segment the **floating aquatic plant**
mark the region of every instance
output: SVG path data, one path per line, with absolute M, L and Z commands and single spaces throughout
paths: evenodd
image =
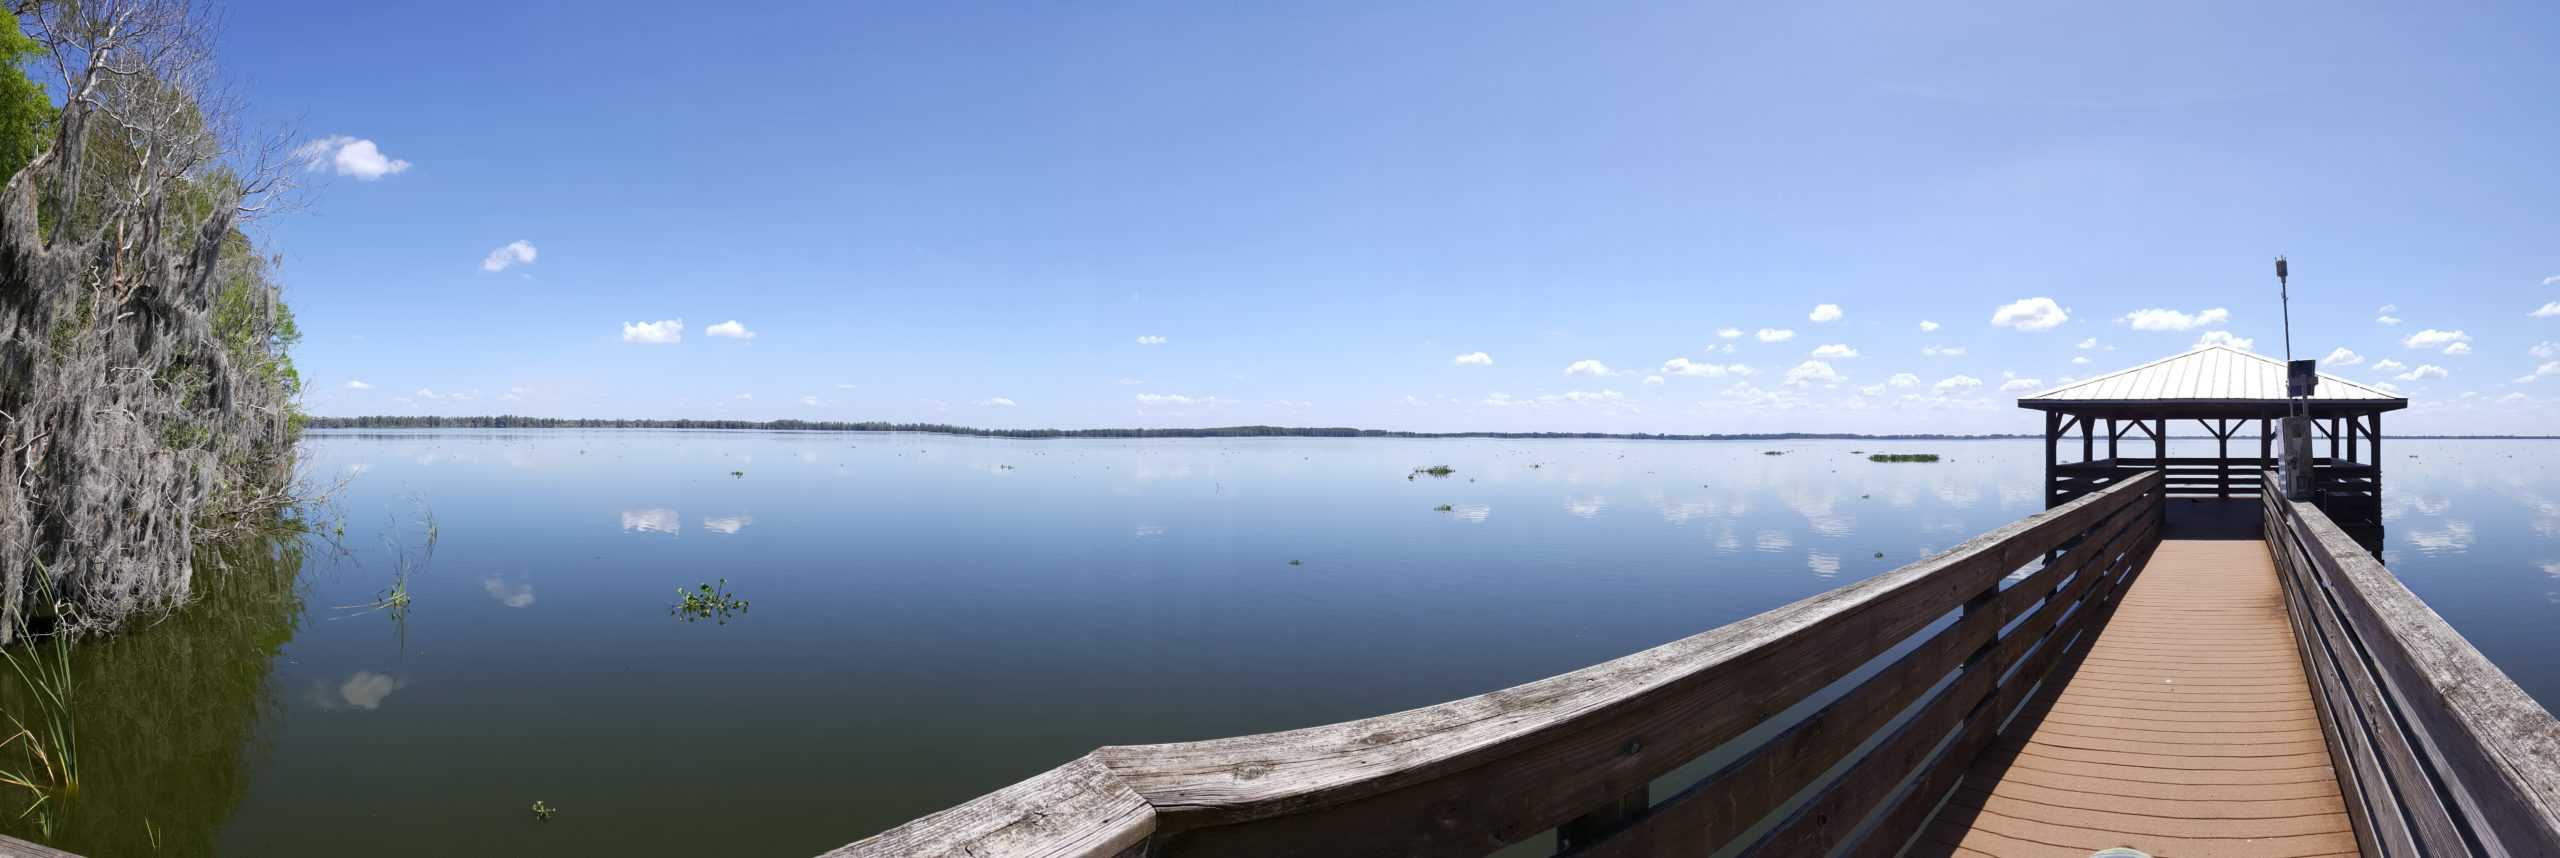
M 538 820 L 547 822 L 558 812 L 558 808 L 548 805 L 542 800 L 538 799 L 532 803 L 530 810 Z
M 716 623 L 724 625 L 731 615 L 746 613 L 749 604 L 748 600 L 738 598 L 726 590 L 725 577 L 716 584 L 708 583 L 700 584 L 694 591 L 677 590 L 680 601 L 671 610 L 671 614 L 690 622 L 702 619 L 714 619 Z
M 1940 461 L 1940 456 L 1936 454 L 1880 454 L 1868 455 L 1869 462 L 1911 462 L 1932 463 Z

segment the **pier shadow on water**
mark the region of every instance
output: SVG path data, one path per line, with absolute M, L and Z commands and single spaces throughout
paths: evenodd
M 22 789 L 0 786 L 0 832 L 85 855 L 214 855 L 219 831 L 247 790 L 257 725 L 273 699 L 268 690 L 271 661 L 293 635 L 303 606 L 297 579 L 306 546 L 298 535 L 256 538 L 202 551 L 197 562 L 193 600 L 182 610 L 143 622 L 109 637 L 84 641 L 72 650 L 70 706 L 74 728 L 78 786 L 24 816 L 30 796 Z M 36 726 L 32 693 L 15 671 L 0 671 L 0 708 Z M 19 748 L 2 750 L 14 766 Z

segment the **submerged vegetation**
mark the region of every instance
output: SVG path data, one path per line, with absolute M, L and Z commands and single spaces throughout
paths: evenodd
M 1868 455 L 1868 461 L 1881 463 L 1892 462 L 1909 462 L 1932 463 L 1940 461 L 1940 456 L 1936 454 L 1886 454 L 1881 453 Z
M 748 600 L 736 598 L 733 593 L 727 591 L 724 577 L 716 583 L 702 583 L 695 591 L 677 590 L 679 601 L 671 610 L 671 614 L 690 622 L 705 619 L 713 619 L 723 626 L 732 615 L 745 613 L 749 605 Z
M 0 198 L 0 447 L 17 466 L 0 484 L 0 645 L 31 631 L 83 636 L 185 603 L 195 589 L 199 548 L 264 527 L 293 502 L 291 468 L 299 379 L 288 352 L 300 336 L 273 280 L 273 265 L 240 227 L 281 190 L 286 169 L 278 144 L 248 145 L 233 125 L 240 108 L 222 96 L 211 67 L 211 13 L 179 0 L 103 0 L 99 2 L 17 4 L 0 36 Z M 40 65 L 47 86 L 38 86 L 25 70 Z

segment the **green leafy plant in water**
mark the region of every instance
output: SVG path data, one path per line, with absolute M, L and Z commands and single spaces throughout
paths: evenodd
M 33 816 L 40 831 L 50 838 L 60 800 L 78 793 L 79 778 L 69 635 L 56 631 L 43 643 L 27 641 L 24 655 L 11 648 L 0 648 L 0 658 L 5 660 L 34 698 L 32 724 L 14 708 L 5 713 L 13 733 L 0 738 L 0 785 L 26 791 L 29 803 L 17 813 L 21 820 Z M 57 600 L 54 605 L 58 629 L 73 626 L 70 606 Z M 55 593 L 50 576 L 39 566 L 37 571 L 42 592 Z
M 677 590 L 680 600 L 671 610 L 671 614 L 690 622 L 702 619 L 713 619 L 724 626 L 731 615 L 746 613 L 749 605 L 748 600 L 738 598 L 726 590 L 725 577 L 716 584 L 708 583 L 700 584 L 694 591 Z
M 729 473 L 734 478 L 743 478 L 744 472 L 743 470 L 734 470 Z
M 558 812 L 558 808 L 548 805 L 542 800 L 538 799 L 532 803 L 530 810 L 538 820 L 547 822 Z
M 1414 468 L 1413 473 L 1430 475 L 1436 477 L 1447 477 L 1454 473 L 1454 469 L 1446 465 L 1434 465 L 1434 466 Z
M 1449 504 L 1443 504 L 1433 507 L 1434 512 L 1442 512 L 1444 513 L 1453 511 L 1453 506 Z

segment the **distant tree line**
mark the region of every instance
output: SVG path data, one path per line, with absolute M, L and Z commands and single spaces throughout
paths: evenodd
M 991 429 L 946 424 L 863 421 L 644 419 L 575 419 L 514 416 L 380 416 L 310 417 L 305 425 L 315 429 L 409 429 L 434 428 L 529 429 L 658 429 L 872 432 L 901 432 L 1025 439 L 1271 437 L 1565 439 L 1656 440 L 1952 440 L 2033 438 L 2041 436 L 2008 434 L 1972 435 L 1931 434 L 1775 433 L 1705 434 L 1517 432 L 1413 432 L 1334 427 L 1294 427 L 1259 425 L 1197 428 Z

